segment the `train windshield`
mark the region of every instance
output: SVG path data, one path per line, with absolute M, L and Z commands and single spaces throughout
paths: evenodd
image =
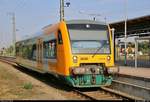
M 101 54 L 110 54 L 110 43 L 109 38 L 108 29 L 106 25 L 86 24 L 69 24 L 67 25 L 70 37 L 71 44 L 72 48 L 72 53 L 76 54 L 81 53 L 95 54 L 93 53 Z

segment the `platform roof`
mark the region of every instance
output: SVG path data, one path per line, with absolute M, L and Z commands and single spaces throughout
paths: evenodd
M 141 36 L 139 37 L 143 36 L 141 37 L 146 36 L 150 36 L 150 15 L 146 15 L 146 16 L 139 17 L 131 19 L 128 19 L 127 22 L 127 34 L 128 38 L 130 36 Z M 112 28 L 115 28 L 115 37 L 124 37 L 124 31 L 125 21 L 118 21 L 120 22 L 115 22 L 110 24 L 111 29 Z

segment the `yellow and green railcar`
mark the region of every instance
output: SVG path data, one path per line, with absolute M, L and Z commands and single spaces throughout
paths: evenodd
M 64 82 L 74 87 L 95 87 L 106 86 L 110 85 L 112 81 L 112 77 L 110 73 L 109 73 L 112 69 L 113 71 L 114 61 L 114 55 L 112 38 L 112 34 L 110 29 L 109 26 L 104 23 L 95 21 L 87 20 L 72 20 L 68 21 L 62 21 L 56 24 L 50 25 L 47 26 L 42 29 L 41 33 L 38 33 L 36 37 L 29 39 L 17 42 L 16 45 L 16 60 L 19 65 L 24 66 L 33 70 L 43 73 L 50 73 L 55 75 L 59 78 Z

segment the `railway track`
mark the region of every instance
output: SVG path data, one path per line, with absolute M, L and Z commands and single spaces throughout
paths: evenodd
M 128 100 L 129 99 L 125 99 L 121 97 L 118 95 L 117 95 L 107 92 L 104 90 L 98 88 L 97 90 L 93 90 L 93 89 L 89 91 L 90 90 L 86 91 L 82 91 L 77 89 L 73 89 L 73 93 L 74 93 L 81 96 L 82 97 L 89 100 L 119 100 L 117 101 L 121 100 L 120 101 L 124 100 Z
M 64 89 L 71 90 L 69 91 L 73 93 L 72 94 L 78 95 L 78 96 L 87 100 L 121 100 L 119 101 L 124 100 L 141 100 L 140 98 L 134 97 L 127 94 L 123 93 L 120 92 L 107 87 L 103 87 L 94 89 L 95 90 L 91 89 L 78 89 L 70 87 L 63 86 Z M 6 57 L 0 57 L 0 61 L 2 61 L 2 62 L 10 64 L 17 67 L 17 64 L 15 62 L 15 58 L 11 57 L 12 58 Z M 49 83 L 49 81 L 44 81 L 44 83 L 46 82 L 46 84 L 52 84 L 52 83 Z M 58 87 L 59 87 L 63 88 L 62 87 L 62 86 L 63 85 L 59 86 L 61 84 L 59 83 L 58 82 Z M 49 80 L 49 78 L 44 78 L 44 80 Z M 43 81 L 43 79 L 38 79 L 41 80 Z M 54 82 L 53 85 L 54 84 L 55 84 Z M 37 76 L 36 77 L 37 79 Z M 64 88 L 65 87 L 67 88 Z
M 130 101 L 134 100 L 132 101 L 136 100 L 140 100 L 144 101 L 144 99 L 138 97 L 132 96 L 128 94 L 115 90 L 112 89 L 107 87 L 99 87 L 101 88 L 97 88 L 96 90 L 91 89 L 93 90 L 85 90 L 87 91 L 83 90 L 85 91 L 77 89 L 73 89 L 73 92 L 78 95 L 81 95 L 79 96 L 86 98 L 84 99 L 95 100 L 110 100 L 114 101 L 113 100 L 117 101 L 128 100 L 132 100 Z
M 0 61 L 13 65 L 16 65 L 15 57 L 12 57 L 0 56 Z

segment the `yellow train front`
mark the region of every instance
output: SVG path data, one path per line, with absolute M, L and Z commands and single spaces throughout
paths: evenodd
M 70 21 L 62 21 L 57 24 L 48 26 L 44 28 L 43 29 L 42 35 L 33 39 L 31 39 L 27 41 L 19 42 L 17 44 L 19 48 L 19 44 L 23 44 L 23 42 L 27 42 L 26 46 L 31 45 L 31 57 L 34 57 L 34 59 L 24 58 L 22 53 L 17 52 L 17 63 L 23 66 L 29 67 L 34 70 L 45 73 L 50 73 L 55 75 L 68 85 L 75 87 L 95 87 L 106 86 L 111 85 L 112 80 L 112 76 L 109 72 L 113 69 L 110 68 L 114 66 L 114 57 L 113 46 L 111 30 L 110 30 L 109 26 L 104 23 L 95 21 L 85 20 L 72 20 Z M 23 49 L 20 50 L 23 51 Z

